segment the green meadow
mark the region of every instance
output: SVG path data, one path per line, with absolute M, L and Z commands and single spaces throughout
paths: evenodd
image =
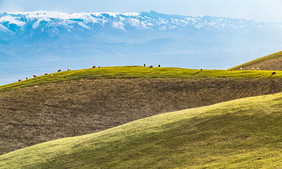
M 72 71 L 67 71 L 45 75 L 14 83 L 0 86 L 0 91 L 4 91 L 12 89 L 25 87 L 30 86 L 34 86 L 42 84 L 51 83 L 55 83 L 65 81 L 85 79 L 121 79 L 144 78 L 162 78 L 185 79 L 198 79 L 203 78 L 207 79 L 228 78 L 282 78 L 282 71 L 276 71 L 276 75 L 272 75 L 273 71 L 251 70 L 240 71 L 236 70 L 231 71 L 227 70 L 204 70 L 202 71 L 198 69 L 169 68 L 153 68 L 133 66 L 126 66 L 124 67 L 107 67 L 91 69 L 76 70 Z
M 282 116 L 281 112 L 282 98 L 282 92 L 278 94 L 252 97 L 226 102 L 208 106 L 167 113 L 131 122 L 117 127 L 93 134 L 76 137 L 71 137 L 48 142 L 22 149 L 0 156 L 0 168 L 113 168 L 270 168 L 282 168 Z

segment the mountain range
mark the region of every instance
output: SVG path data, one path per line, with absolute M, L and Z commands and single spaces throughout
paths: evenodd
M 282 23 L 266 23 L 240 19 L 206 16 L 191 16 L 169 15 L 152 11 L 136 13 L 73 13 L 38 11 L 32 12 L 0 12 L 0 84 L 8 83 L 36 74 L 43 74 L 47 72 L 54 72 L 58 69 L 67 69 L 65 68 L 78 69 L 92 67 L 92 65 L 101 66 L 140 65 L 146 64 L 151 65 L 161 64 L 163 66 L 193 68 L 200 68 L 225 69 L 256 58 L 281 50 L 282 34 Z
M 225 29 L 232 29 L 236 30 L 245 29 L 249 30 L 254 29 L 264 30 L 269 28 L 274 29 L 281 29 L 282 24 L 275 24 L 257 23 L 257 22 L 239 19 L 234 19 L 217 17 L 201 16 L 192 16 L 188 17 L 176 15 L 171 15 L 161 14 L 153 11 L 138 13 L 127 13 L 123 14 L 117 13 L 68 13 L 58 12 L 36 11 L 34 12 L 17 12 L 11 13 L 1 12 L 0 15 L 1 18 L 0 23 L 1 32 L 7 33 L 11 35 L 20 35 L 20 33 L 27 33 L 30 35 L 31 31 L 44 32 L 54 36 L 59 33 L 67 32 L 91 30 L 95 32 L 104 31 L 104 32 L 116 30 L 130 31 L 143 30 L 169 30 L 183 28 L 212 30 Z

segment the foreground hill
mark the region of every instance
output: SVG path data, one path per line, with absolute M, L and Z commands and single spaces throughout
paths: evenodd
M 56 74 L 31 79 L 22 82 L 6 85 L 0 87 L 0 154 L 7 153 L 17 149 L 60 138 L 88 134 L 104 130 L 110 128 L 135 120 L 162 113 L 196 107 L 208 105 L 245 97 L 277 93 L 282 91 L 282 84 L 281 71 L 274 76 L 268 71 L 248 71 L 192 70 L 173 68 L 154 68 L 152 69 L 140 67 L 118 67 L 112 68 L 89 69 L 68 72 L 54 73 Z
M 281 151 L 282 147 L 282 126 L 281 128 L 282 120 L 281 108 L 282 102 L 282 93 L 272 95 L 246 98 L 204 107 L 191 109 L 159 115 L 136 121 L 98 133 L 79 137 L 66 138 L 45 143 L 19 150 L 0 156 L 0 168 L 6 168 L 114 168 L 213 168 L 278 168 L 282 167 L 282 155 Z
M 259 68 L 261 70 L 282 70 L 282 51 L 275 53 L 258 59 L 251 61 L 241 65 L 235 67 L 230 69 L 231 70 L 240 70 L 238 69 L 243 68 L 245 70 L 250 70 L 254 68 L 256 69 Z

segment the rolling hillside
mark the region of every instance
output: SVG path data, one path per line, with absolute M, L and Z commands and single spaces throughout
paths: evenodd
M 202 71 L 198 69 L 169 68 L 155 68 L 151 69 L 147 67 L 135 66 L 125 66 L 121 67 L 107 67 L 91 69 L 87 69 L 71 71 L 67 71 L 58 73 L 54 73 L 33 78 L 17 83 L 13 83 L 6 85 L 0 86 L 0 91 L 6 91 L 12 89 L 50 83 L 54 83 L 66 81 L 88 79 L 132 79 L 136 78 L 151 79 L 168 79 L 166 78 L 175 79 L 209 79 L 232 78 L 252 78 L 250 79 L 259 78 L 282 78 L 282 72 L 280 71 L 274 75 L 269 71 L 237 71 L 215 70 L 204 70 Z
M 278 71 L 276 75 L 271 75 L 271 71 L 247 71 L 197 70 L 173 68 L 155 68 L 151 69 L 142 67 L 108 67 L 110 68 L 89 69 L 57 73 L 3 86 L 0 87 L 0 136 L 0 154 L 7 153 L 22 148 L 47 141 L 67 137 L 93 133 L 117 126 L 128 122 L 162 113 L 208 105 L 245 97 L 277 93 L 282 91 L 282 73 Z
M 73 168 L 247 168 L 282 168 L 282 155 L 281 151 L 282 147 L 282 116 L 281 112 L 282 98 L 282 92 L 278 94 L 241 99 L 209 106 L 168 113 L 155 116 L 136 121 L 117 127 L 94 134 L 77 137 L 66 138 L 45 143 L 19 150 L 0 156 L 0 168 Z
M 261 70 L 282 70 L 282 51 L 275 53 L 258 59 L 251 61 L 241 65 L 235 67 L 230 69 L 231 70 L 240 70 L 238 69 L 243 68 L 243 70 L 251 70 L 253 68 L 257 69 L 258 67 Z

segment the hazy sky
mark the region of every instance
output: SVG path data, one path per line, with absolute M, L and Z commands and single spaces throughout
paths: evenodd
M 250 19 L 258 21 L 282 22 L 282 0 L 0 0 L 0 11 L 25 11 L 44 10 L 53 11 L 76 12 L 136 12 L 152 10 L 159 12 L 171 14 L 192 15 L 203 15 L 218 16 Z

